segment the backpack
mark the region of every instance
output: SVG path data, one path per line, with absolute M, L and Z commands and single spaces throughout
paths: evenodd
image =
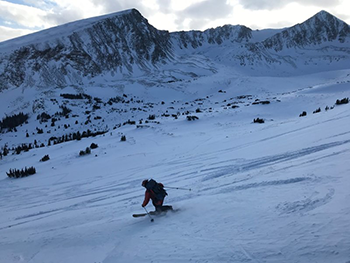
M 146 185 L 146 189 L 151 191 L 153 192 L 156 199 L 158 200 L 162 200 L 168 195 L 167 193 L 161 185 L 154 180 L 152 179 L 150 179 Z

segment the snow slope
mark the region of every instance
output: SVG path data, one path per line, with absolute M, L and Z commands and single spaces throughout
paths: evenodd
M 115 122 L 113 118 L 144 117 L 154 113 L 159 123 L 123 126 L 102 136 L 64 143 L 4 157 L 0 162 L 0 237 L 0 262 L 104 262 L 328 262 L 350 263 L 350 208 L 349 204 L 350 168 L 347 162 L 350 157 L 350 104 L 339 105 L 325 112 L 325 106 L 333 106 L 336 100 L 349 96 L 349 74 L 347 70 L 292 77 L 256 77 L 240 75 L 227 68 L 220 68 L 219 73 L 176 83 L 160 84 L 150 87 L 139 82 L 125 83 L 121 92 L 141 97 L 147 102 L 156 103 L 145 112 L 130 112 L 117 115 L 99 111 L 107 124 Z M 141 206 L 144 193 L 141 183 L 145 178 L 154 178 L 166 186 L 189 188 L 193 191 L 169 189 L 165 204 L 172 204 L 179 212 L 155 217 L 152 223 L 148 217 L 134 219 L 131 214 L 144 212 Z M 27 178 L 8 179 L 5 172 L 12 168 L 26 167 L 35 166 L 37 173 Z M 36 124 L 32 122 L 19 128 L 18 134 L 1 134 L 2 142 L 17 143 L 24 141 L 25 130 L 34 129 Z M 186 120 L 186 114 L 174 119 L 159 116 L 167 110 L 171 113 L 170 106 L 176 110 L 189 110 L 200 119 L 192 122 Z M 79 156 L 79 151 L 89 146 L 93 142 L 100 146 L 87 156 Z M 107 88 L 99 94 L 104 100 L 112 95 L 113 91 Z M 255 117 L 266 119 L 264 124 L 252 124 Z M 11 105 L 14 109 L 29 98 L 25 92 L 20 103 Z M 268 99 L 271 103 L 267 105 L 252 103 Z M 51 159 L 46 162 L 38 162 L 47 153 Z M 302 118 L 297 117 L 304 109 L 309 114 Z M 323 110 L 319 113 L 311 114 L 318 106 Z M 122 134 L 127 136 L 126 142 L 119 141 Z M 84 89 L 93 96 L 96 90 Z M 195 108 L 202 108 L 202 113 L 194 113 Z M 157 103 L 165 98 L 165 105 Z M 153 210 L 150 203 L 147 208 Z

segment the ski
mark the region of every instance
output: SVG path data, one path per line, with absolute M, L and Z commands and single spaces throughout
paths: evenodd
M 139 214 L 134 214 L 131 216 L 136 217 L 140 217 L 147 216 L 147 213 L 141 213 Z M 151 215 L 155 215 L 160 214 L 154 211 L 153 211 L 148 213 Z
M 179 209 L 175 209 L 173 210 L 169 210 L 161 212 L 152 211 L 148 213 L 151 215 L 164 215 L 169 212 L 175 212 L 179 211 Z M 132 216 L 136 218 L 138 217 L 142 217 L 147 216 L 147 213 L 141 213 L 137 214 L 133 214 Z

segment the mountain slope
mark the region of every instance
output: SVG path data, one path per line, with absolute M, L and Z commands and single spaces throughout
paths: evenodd
M 315 87 L 290 94 L 280 94 L 279 84 L 288 83 L 288 79 L 281 79 L 280 83 L 270 80 L 270 96 L 277 96 L 281 102 L 245 106 L 250 98 L 237 97 L 239 108 L 225 110 L 214 102 L 219 99 L 228 100 L 230 94 L 220 93 L 209 103 L 198 107 L 213 107 L 213 112 L 197 113 L 199 120 L 191 122 L 180 116 L 178 120 L 161 121 L 161 124 L 151 123 L 140 128 L 128 125 L 99 137 L 84 139 L 37 149 L 4 158 L 0 163 L 2 171 L 33 165 L 37 168 L 37 174 L 21 179 L 8 179 L 3 171 L 0 176 L 0 205 L 1 263 L 30 262 L 42 263 L 109 262 L 288 262 L 310 263 L 349 262 L 349 238 L 350 220 L 349 193 L 349 168 L 346 164 L 350 157 L 349 116 L 349 105 L 338 106 L 328 112 L 324 111 L 301 118 L 296 116 L 281 120 L 277 114 L 285 114 L 289 110 L 296 113 L 313 103 L 322 104 L 334 96 L 340 96 L 348 90 L 328 86 L 328 92 L 322 92 L 322 87 Z M 180 210 L 176 213 L 155 217 L 153 224 L 148 217 L 136 219 L 131 214 L 145 211 L 141 206 L 144 196 L 144 190 L 141 186 L 142 180 L 152 177 L 168 187 L 192 188 L 192 192 L 167 188 L 168 195 L 165 202 Z M 79 156 L 79 150 L 84 149 L 92 143 L 99 145 L 89 156 Z M 266 117 L 266 123 L 261 125 L 252 123 L 249 112 L 255 116 Z M 47 153 L 51 159 L 46 162 L 38 162 Z M 120 141 L 120 134 L 125 134 L 128 139 L 124 142 Z M 240 91 L 250 90 L 246 81 Z M 154 105 L 155 112 L 162 105 Z M 260 97 L 264 94 L 256 88 Z M 207 103 L 204 99 L 196 103 Z M 150 203 L 146 209 L 153 209 Z

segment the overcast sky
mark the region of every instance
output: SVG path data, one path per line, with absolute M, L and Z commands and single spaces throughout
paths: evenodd
M 253 29 L 276 28 L 288 27 L 306 20 L 321 10 L 327 11 L 350 24 L 350 0 L 230 0 L 0 0 L 0 42 L 9 39 L 76 20 L 120 11 L 132 8 L 138 9 L 149 22 L 158 29 L 173 31 L 196 29 L 202 30 L 227 24 L 237 25 L 238 24 L 247 26 Z

